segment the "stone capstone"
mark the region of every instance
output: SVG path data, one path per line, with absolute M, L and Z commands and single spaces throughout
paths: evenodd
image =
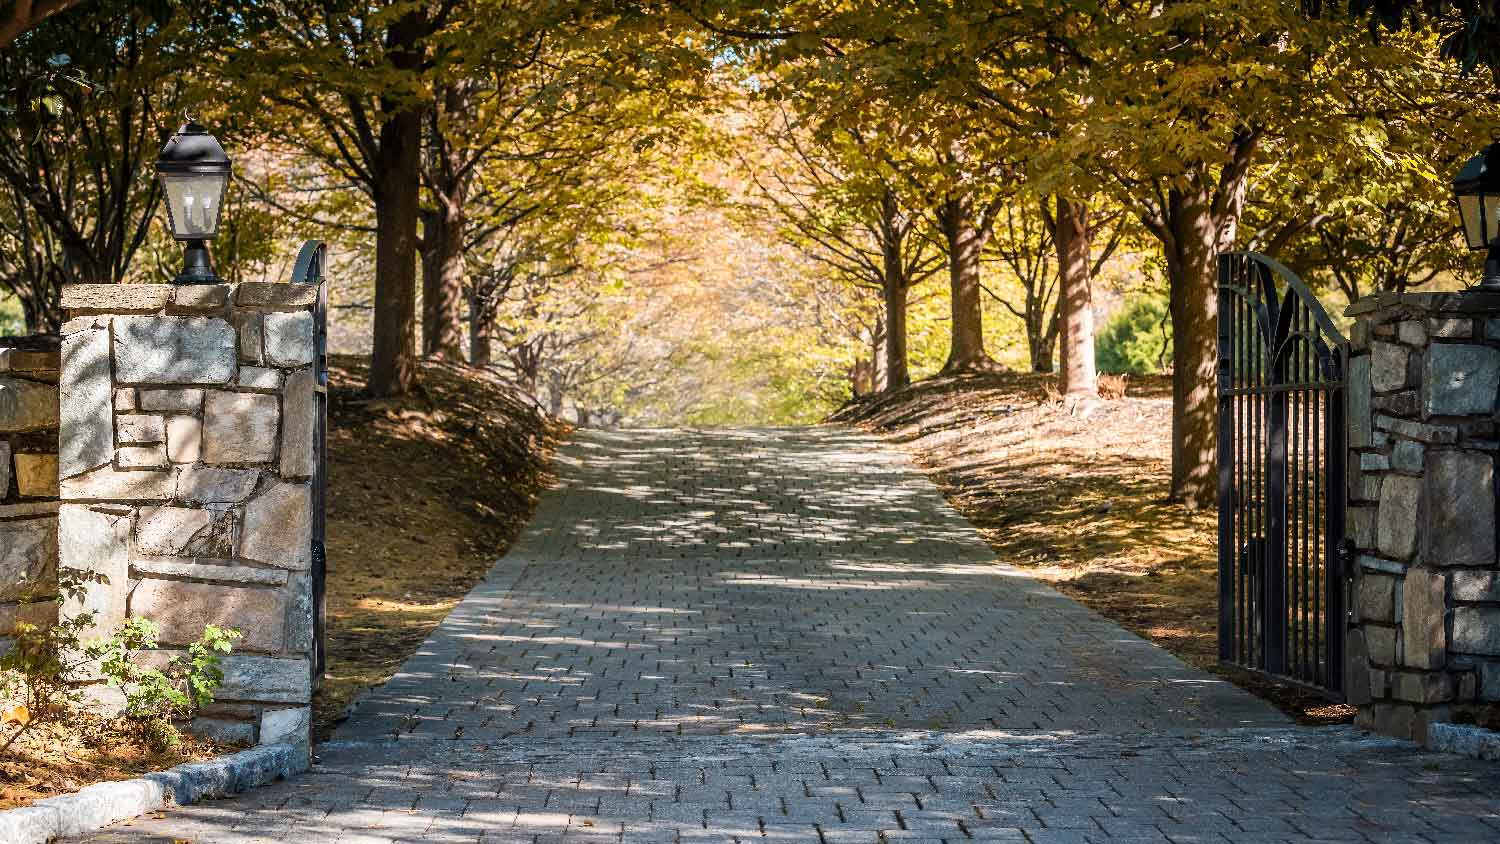
M 111 462 L 114 446 L 109 331 L 95 328 L 65 337 L 62 343 L 62 367 L 59 386 L 60 400 L 60 422 L 59 447 L 60 472 L 64 478 L 79 475 Z
M 9 433 L 39 430 L 55 427 L 59 424 L 59 405 L 58 388 L 53 385 L 10 377 L 0 376 L 0 433 Z
M 311 563 L 311 492 L 308 484 L 276 483 L 246 504 L 240 543 L 240 557 L 290 570 L 306 570 Z
M 1407 573 L 1403 583 L 1402 598 L 1402 632 L 1404 640 L 1404 665 L 1424 669 L 1440 669 L 1445 663 L 1446 640 L 1445 635 L 1445 577 L 1425 568 L 1411 568 Z
M 1496 561 L 1496 505 L 1494 491 L 1494 459 L 1485 453 L 1448 451 L 1428 454 L 1425 481 L 1426 518 L 1423 533 L 1423 560 L 1433 566 L 1466 565 L 1490 565 Z
M 61 295 L 61 307 L 66 311 L 105 312 L 152 312 L 164 309 L 172 295 L 173 286 L 164 284 L 70 284 L 63 287 Z
M 228 384 L 235 374 L 235 337 L 233 327 L 223 319 L 201 317 L 132 316 L 114 318 L 113 342 L 117 381 L 126 384 Z
M 1428 347 L 1422 384 L 1427 414 L 1434 416 L 1463 415 L 1487 415 L 1495 411 L 1497 393 L 1500 389 L 1500 349 L 1466 344 L 1439 344 Z
M 1377 518 L 1377 547 L 1383 555 L 1397 559 L 1409 559 L 1416 550 L 1418 509 L 1423 480 L 1419 478 L 1390 474 L 1385 476 L 1381 484 Z
M 239 464 L 268 462 L 274 458 L 277 445 L 279 410 L 278 399 L 273 395 L 212 391 L 206 395 L 202 444 L 203 461 L 213 464 Z
M 267 652 L 280 650 L 284 640 L 287 599 L 284 590 L 151 579 L 141 581 L 134 589 L 130 601 L 130 615 L 152 619 L 160 629 L 162 642 L 167 645 L 186 645 L 198 640 L 209 624 L 239 630 L 243 637 L 235 643 L 236 652 L 241 650 Z
M 318 290 L 317 285 L 256 282 L 244 282 L 239 285 L 236 296 L 236 305 L 240 307 L 274 310 L 295 310 L 309 308 L 316 302 Z

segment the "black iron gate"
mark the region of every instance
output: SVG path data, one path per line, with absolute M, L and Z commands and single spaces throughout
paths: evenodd
M 1345 476 L 1345 377 L 1349 345 L 1312 293 L 1294 274 L 1273 260 L 1255 253 L 1239 252 L 1219 256 L 1218 324 L 1219 328 L 1219 644 L 1220 660 L 1341 697 L 1343 687 Z
M 319 687 L 325 672 L 326 536 L 327 461 L 326 452 L 328 393 L 327 322 L 327 288 L 323 276 L 326 259 L 326 245 L 319 241 L 307 241 L 300 251 L 292 273 L 292 283 L 317 285 L 314 328 L 315 334 L 315 365 L 314 475 L 312 481 L 313 520 L 312 525 L 311 576 L 313 613 L 312 680 L 314 689 Z

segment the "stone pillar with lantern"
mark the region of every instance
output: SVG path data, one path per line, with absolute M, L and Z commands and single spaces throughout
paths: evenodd
M 306 744 L 309 734 L 315 611 L 312 578 L 313 479 L 318 463 L 316 425 L 317 357 L 315 311 L 319 290 L 314 284 L 224 283 L 213 274 L 206 243 L 216 234 L 230 160 L 202 127 L 190 122 L 166 143 L 158 167 L 174 236 L 186 244 L 185 270 L 170 284 L 74 285 L 63 288 L 64 325 L 61 357 L 59 565 L 106 576 L 66 612 L 94 611 L 98 634 L 107 633 L 129 617 L 148 617 L 159 627 L 163 650 L 182 649 L 199 637 L 208 623 L 237 629 L 242 636 L 224 662 L 225 680 L 213 703 L 192 725 L 199 731 L 234 740 Z
M 1390 735 L 1424 741 L 1434 723 L 1485 719 L 1489 709 L 1500 705 L 1500 559 L 1497 555 L 1496 457 L 1500 450 L 1497 404 L 1500 382 L 1500 144 L 1467 162 L 1453 183 L 1468 247 L 1488 254 L 1481 284 L 1459 293 L 1374 294 L 1351 305 L 1346 314 L 1353 318 L 1347 404 L 1349 432 L 1348 533 L 1352 547 L 1345 690 L 1363 725 Z

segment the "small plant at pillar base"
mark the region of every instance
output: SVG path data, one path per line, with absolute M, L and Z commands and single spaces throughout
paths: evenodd
M 159 630 L 153 621 L 140 617 L 129 619 L 112 637 L 89 647 L 98 658 L 101 672 L 110 685 L 120 689 L 125 695 L 125 717 L 139 726 L 144 741 L 158 751 L 175 745 L 181 740 L 174 722 L 189 720 L 195 713 L 213 702 L 213 694 L 223 682 L 221 657 L 231 652 L 234 641 L 242 636 L 237 630 L 208 625 L 199 640 L 189 645 L 186 656 L 174 655 L 167 659 L 164 669 L 142 664 L 141 655 L 158 648 Z
M 0 743 L 1 753 L 29 730 L 41 724 L 65 716 L 81 698 L 81 689 L 75 678 L 95 659 L 81 639 L 94 625 L 97 613 L 90 611 L 79 613 L 51 625 L 42 626 L 18 621 L 10 632 L 14 644 L 0 658 L 0 698 L 7 703 L 1 724 L 17 724 L 18 728 Z M 58 593 L 54 599 L 60 610 L 64 603 L 82 601 L 90 584 L 108 584 L 107 578 L 100 574 L 64 568 L 58 571 L 57 581 Z

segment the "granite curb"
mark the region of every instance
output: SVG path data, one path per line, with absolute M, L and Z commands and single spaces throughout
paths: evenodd
M 1481 760 L 1500 760 L 1500 733 L 1477 726 L 1451 723 L 1433 723 L 1428 726 L 1427 738 L 1423 746 L 1429 750 L 1453 754 Z
M 157 809 L 167 804 L 186 805 L 205 799 L 225 797 L 306 771 L 310 763 L 308 746 L 292 744 L 267 744 L 207 761 L 188 763 L 135 779 L 90 785 L 74 793 L 41 800 L 22 808 L 0 811 L 0 844 L 44 844 L 57 838 L 83 834 Z

